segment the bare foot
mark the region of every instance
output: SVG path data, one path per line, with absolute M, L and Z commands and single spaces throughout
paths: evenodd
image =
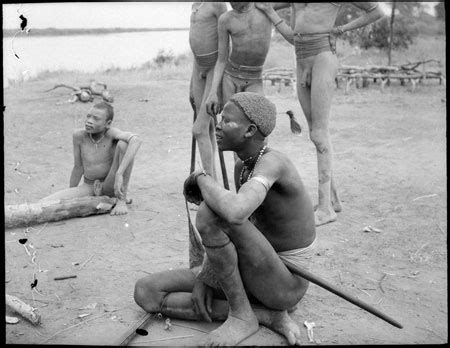
M 203 345 L 208 346 L 234 346 L 238 344 L 253 334 L 258 331 L 259 327 L 258 321 L 254 315 L 252 319 L 246 320 L 240 319 L 235 317 L 230 314 L 225 322 L 221 326 L 214 330 L 209 333 L 206 338 Z
M 96 196 L 100 196 L 102 195 L 103 183 L 99 180 L 95 180 L 93 186 L 94 184 L 94 195 Z
M 332 204 L 334 211 L 337 213 L 342 211 L 342 206 L 340 200 L 336 197 L 337 198 L 336 200 L 332 200 L 331 204 Z M 315 206 L 314 204 L 314 211 L 316 211 L 318 207 L 317 203 Z
M 289 345 L 300 345 L 300 329 L 298 325 L 294 322 L 286 311 L 278 311 L 262 309 L 265 312 L 264 315 L 258 315 L 257 311 L 257 316 L 261 324 L 282 335 L 287 339 Z
M 337 194 L 337 192 L 336 190 L 332 190 L 331 195 L 332 195 L 331 202 L 335 212 L 337 212 L 337 213 L 342 211 L 342 205 L 340 200 Z
M 329 223 L 336 221 L 337 217 L 337 215 L 333 208 L 328 210 L 330 211 L 326 212 L 322 211 L 318 209 L 314 212 L 315 220 L 315 224 L 316 226 L 320 226 Z
M 113 209 L 111 210 L 110 215 L 123 215 L 128 213 L 128 209 L 126 205 L 127 204 L 126 201 L 121 200 L 117 200 L 117 202 Z

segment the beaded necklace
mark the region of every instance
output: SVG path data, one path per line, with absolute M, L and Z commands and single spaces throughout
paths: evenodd
M 99 140 L 95 141 L 94 140 L 91 133 L 89 133 L 89 136 L 94 145 L 95 145 L 96 149 L 98 149 L 98 145 L 102 140 L 105 136 L 106 133 L 105 133 L 101 136 Z
M 259 152 L 258 156 L 250 172 L 245 181 L 246 182 L 252 177 L 254 170 L 257 164 L 264 153 L 267 147 L 267 145 L 264 145 Z M 244 171 L 246 167 L 248 170 L 248 166 L 245 164 L 253 160 L 253 156 L 251 156 L 242 162 L 244 163 L 244 164 L 241 170 L 239 181 L 241 187 L 244 182 Z

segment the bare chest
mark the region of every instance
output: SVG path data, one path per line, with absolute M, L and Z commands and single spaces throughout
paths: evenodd
M 94 141 L 89 138 L 82 143 L 80 147 L 82 160 L 84 165 L 94 165 L 108 164 L 112 163 L 114 156 L 116 142 L 115 142 L 110 138 L 105 138 L 98 141 Z

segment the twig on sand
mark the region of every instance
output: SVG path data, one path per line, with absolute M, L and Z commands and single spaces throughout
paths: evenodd
M 417 258 L 419 254 L 420 251 L 426 247 L 429 243 L 430 242 L 427 242 L 425 243 L 418 249 L 417 250 L 413 255 L 410 255 L 410 261 L 414 263 L 416 263 L 420 260 L 417 260 Z
M 94 254 L 92 254 L 87 260 L 83 262 L 84 263 L 80 265 L 79 269 L 81 269 L 93 258 Z
M 412 200 L 412 201 L 416 201 L 421 199 L 434 197 L 438 195 L 439 194 L 429 194 L 431 195 L 426 195 L 418 197 Z
M 442 227 L 441 227 L 439 223 L 436 222 L 436 224 L 443 235 L 445 236 L 445 232 Z
M 57 332 L 51 336 L 40 342 L 39 344 L 42 344 L 48 341 L 54 337 L 64 332 L 74 328 L 88 322 L 92 320 L 94 320 L 104 316 L 110 313 L 115 312 L 127 307 L 127 306 L 120 308 L 110 311 L 104 313 L 86 320 L 82 321 L 79 323 Z
M 358 288 L 360 291 L 364 293 L 370 297 L 372 296 L 366 291 L 362 289 Z
M 387 275 L 385 272 L 381 278 L 378 283 L 381 291 L 384 293 L 385 293 L 385 291 L 382 286 L 382 282 L 386 276 Z
M 194 335 L 186 335 L 184 336 L 179 336 L 171 337 L 156 339 L 148 341 L 144 341 L 136 342 L 136 344 L 148 343 L 155 342 L 170 340 L 176 339 L 187 338 L 194 337 Z
M 69 275 L 67 276 L 55 277 L 54 280 L 64 280 L 73 278 L 77 278 L 77 276 L 75 275 Z
M 198 328 L 187 326 L 179 324 L 178 324 L 171 322 L 172 326 L 176 326 L 185 328 L 189 329 L 194 330 L 208 334 L 209 334 L 209 332 Z
M 43 229 L 44 231 L 44 229 L 48 224 L 48 223 L 47 221 L 44 225 L 36 234 L 39 234 Z
M 428 328 L 416 327 L 416 328 L 428 331 L 432 333 L 442 340 L 445 341 L 445 339 L 434 331 L 432 329 Z

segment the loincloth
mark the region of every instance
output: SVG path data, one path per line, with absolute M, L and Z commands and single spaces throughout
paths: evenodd
M 214 67 L 216 63 L 218 56 L 218 50 L 215 51 L 207 54 L 198 55 L 194 53 L 194 57 L 197 63 L 201 68 L 210 69 Z
M 323 52 L 329 51 L 335 54 L 335 49 L 332 43 L 330 34 L 304 34 L 296 33 L 294 36 L 294 42 L 296 58 L 297 60 L 306 58 L 311 57 Z
M 316 247 L 317 237 L 310 245 L 304 248 L 301 248 L 280 252 L 277 253 L 281 260 L 285 260 L 290 262 L 303 269 L 308 270 L 312 259 L 314 255 Z
M 263 66 L 249 66 L 241 65 L 234 63 L 228 59 L 225 69 L 224 73 L 236 78 L 247 80 L 256 79 L 262 79 Z

